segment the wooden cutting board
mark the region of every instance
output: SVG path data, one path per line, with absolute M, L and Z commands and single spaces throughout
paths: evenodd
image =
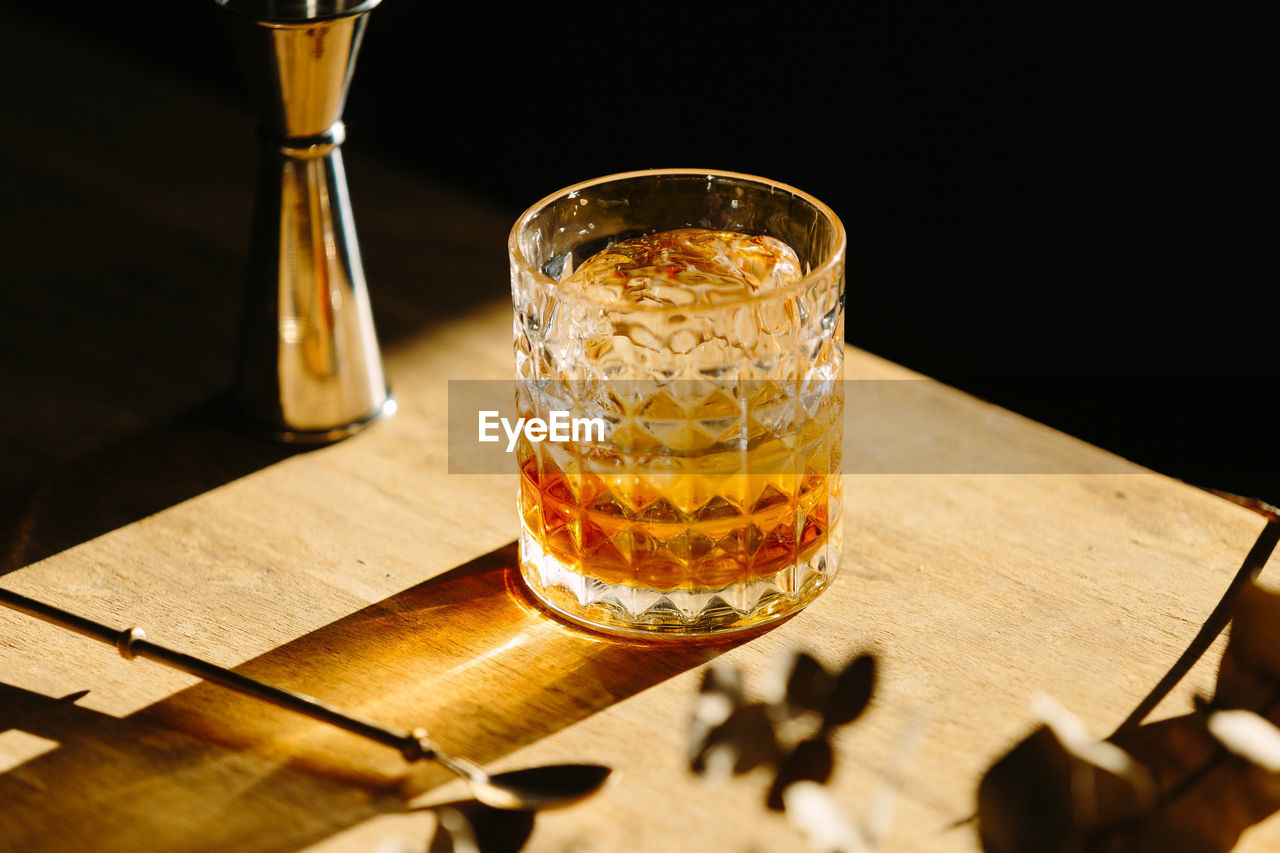
M 1225 500 L 1117 460 L 1068 437 L 934 383 L 921 383 L 912 399 L 949 416 L 916 437 L 921 455 L 988 442 L 991 434 L 1040 452 L 1041 469 L 1110 473 L 855 474 L 846 478 L 845 564 L 835 586 L 799 616 L 753 638 L 701 644 L 618 642 L 552 621 L 529 601 L 514 576 L 514 475 L 449 475 L 444 431 L 447 379 L 509 376 L 509 308 L 499 302 L 388 351 L 388 368 L 402 406 L 394 418 L 345 443 L 289 457 L 163 511 L 5 576 L 6 586 L 111 624 L 144 626 L 152 638 L 387 723 L 430 728 L 442 745 L 500 768 L 566 760 L 600 761 L 618 768 L 618 778 L 598 798 L 538 818 L 530 850 L 805 850 L 794 830 L 761 808 L 762 778 L 704 783 L 684 769 L 687 718 L 702 668 L 713 662 L 743 667 L 753 689 L 785 651 L 802 646 L 833 666 L 866 649 L 880 654 L 883 679 L 868 714 L 839 735 L 834 795 L 854 813 L 864 808 L 908 729 L 919 720 L 924 732 L 908 767 L 888 850 L 975 849 L 970 816 L 977 781 L 986 766 L 1032 726 L 1031 699 L 1043 690 L 1104 736 L 1127 716 L 1179 655 L 1217 602 L 1263 527 L 1263 519 Z M 393 752 L 238 697 L 15 614 L 0 614 L 0 761 L 0 841 L 17 849 L 197 850 L 422 849 L 435 817 L 420 806 L 463 796 L 462 788 L 433 766 L 407 768 Z M 1181 713 L 1211 682 L 1220 641 L 1156 712 Z M 849 377 L 920 383 L 918 376 L 850 349 Z M 1259 850 L 1280 837 L 1274 822 L 1249 841 Z

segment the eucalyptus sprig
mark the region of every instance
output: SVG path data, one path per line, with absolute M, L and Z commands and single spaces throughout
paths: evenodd
M 978 790 L 978 829 L 986 853 L 1223 853 L 1232 849 L 1247 829 L 1280 809 L 1280 596 L 1250 581 L 1240 587 L 1233 602 L 1229 640 L 1221 659 L 1213 699 L 1198 697 L 1191 713 L 1147 724 L 1123 727 L 1105 741 L 1087 738 L 1083 724 L 1052 704 L 1040 701 L 1042 724 L 995 762 L 984 775 Z

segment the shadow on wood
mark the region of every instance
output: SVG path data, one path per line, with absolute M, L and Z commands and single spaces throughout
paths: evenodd
M 1280 523 L 1272 518 L 1263 529 L 1221 598 L 1181 656 L 1175 661 L 1148 694 L 1110 736 L 1111 739 L 1125 736 L 1137 730 L 1146 718 L 1193 667 L 1230 623 L 1236 596 L 1245 584 L 1257 578 L 1280 540 Z
M 303 448 L 280 444 L 246 430 L 224 397 L 217 397 L 172 419 L 128 436 L 56 469 L 34 481 L 0 495 L 0 576 L 140 519 L 300 452 Z
M 76 706 L 77 694 L 59 700 L 0 684 L 0 730 L 17 729 L 57 742 L 58 746 L 0 775 L 0 839 L 21 849 L 296 850 L 378 813 L 405 811 L 409 800 L 454 778 L 436 764 L 406 765 L 395 751 L 208 684 L 198 684 L 123 720 Z M 609 640 L 552 620 L 537 608 L 519 586 L 514 543 L 335 622 L 241 665 L 238 672 L 311 695 L 349 712 L 392 726 L 425 726 L 442 748 L 482 763 L 491 762 L 714 657 L 754 635 L 693 644 Z M 609 763 L 612 744 L 585 745 L 580 760 Z M 678 750 L 684 709 L 673 709 L 672 749 Z

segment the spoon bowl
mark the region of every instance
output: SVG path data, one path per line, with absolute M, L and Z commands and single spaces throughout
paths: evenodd
M 420 728 L 406 735 L 400 749 L 408 761 L 427 760 L 438 762 L 463 779 L 478 802 L 496 809 L 515 811 L 534 811 L 566 806 L 590 796 L 604 785 L 612 771 L 609 767 L 596 764 L 561 764 L 519 769 L 492 775 L 473 762 L 441 751 L 429 738 L 425 730 Z
M 595 764 L 567 764 L 539 766 L 490 775 L 476 764 L 436 753 L 436 759 L 463 777 L 477 801 L 496 809 L 520 811 L 546 810 L 570 805 L 592 795 L 603 786 L 611 774 L 611 768 Z

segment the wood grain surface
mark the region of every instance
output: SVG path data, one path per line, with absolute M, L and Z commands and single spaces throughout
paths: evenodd
M 26 236 L 11 234 L 4 309 L 5 458 L 2 504 L 5 586 L 107 623 L 145 627 L 150 638 L 390 724 L 427 727 L 443 746 L 499 769 L 561 761 L 603 761 L 619 771 L 603 794 L 569 809 L 537 815 L 530 851 L 804 851 L 807 845 L 780 817 L 763 811 L 761 777 L 706 783 L 685 770 L 684 744 L 691 701 L 704 668 L 714 662 L 742 667 L 754 689 L 777 658 L 801 646 L 834 666 L 865 650 L 880 654 L 883 679 L 866 717 L 840 733 L 833 793 L 854 814 L 863 811 L 909 729 L 922 724 L 885 850 L 975 850 L 974 793 L 982 770 L 1035 724 L 1030 703 L 1040 691 L 1056 698 L 1101 738 L 1128 716 L 1179 657 L 1223 594 L 1265 525 L 1262 517 L 851 348 L 848 377 L 909 383 L 907 417 L 861 422 L 854 447 L 866 464 L 846 481 L 845 564 L 834 586 L 801 614 L 765 632 L 706 644 L 610 641 L 552 620 L 527 599 L 514 576 L 515 475 L 448 475 L 445 426 L 448 379 L 505 379 L 512 371 L 503 243 L 510 216 L 348 148 L 349 175 L 388 372 L 401 407 L 396 417 L 338 445 L 296 453 L 239 433 L 220 402 L 230 369 L 253 157 L 252 130 L 245 112 L 83 47 L 96 76 L 46 79 L 65 107 L 48 115 L 36 97 L 17 96 L 9 115 L 30 120 L 30 132 L 0 135 L 9 198 L 34 212 Z M 434 765 L 406 766 L 393 752 L 231 694 L 16 614 L 0 613 L 0 850 L 423 851 L 436 820 L 429 806 L 464 798 L 463 787 Z M 1157 718 L 1187 711 L 1193 693 L 1210 689 L 1222 637 L 1153 713 Z M 31 64 L 68 47 L 32 25 L 5 61 Z M 1280 847 L 1280 822 L 1252 830 L 1240 850 Z

